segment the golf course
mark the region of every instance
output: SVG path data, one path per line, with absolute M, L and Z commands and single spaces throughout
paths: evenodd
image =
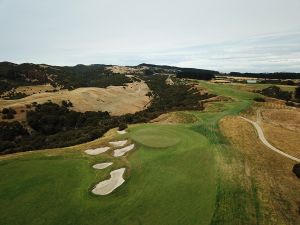
M 106 133 L 104 137 L 91 142 L 70 147 L 5 155 L 0 158 L 0 225 L 9 225 L 27 224 L 36 225 L 150 225 L 202 225 L 269 224 L 297 224 L 300 218 L 283 216 L 285 211 L 278 207 L 271 207 L 264 196 L 264 192 L 260 190 L 263 180 L 256 179 L 255 172 L 247 167 L 256 160 L 248 161 L 247 156 L 220 130 L 220 121 L 227 117 L 233 117 L 248 111 L 253 103 L 253 99 L 261 95 L 242 90 L 230 85 L 197 81 L 199 86 L 216 95 L 225 97 L 231 100 L 211 102 L 201 111 L 194 110 L 180 112 L 186 117 L 192 117 L 192 123 L 142 123 L 130 125 L 124 134 L 118 134 L 114 128 Z M 109 178 L 111 170 L 126 168 L 123 178 L 125 182 L 108 195 L 102 196 L 95 195 L 91 191 L 98 182 Z M 83 151 L 92 148 L 109 146 L 109 141 L 121 141 L 128 140 L 129 144 L 134 144 L 135 148 L 119 158 L 112 155 L 114 148 L 97 155 L 88 155 Z M 114 163 L 105 169 L 97 170 L 93 168 L 93 164 L 110 162 Z M 248 139 L 255 139 L 259 143 L 252 127 L 247 122 L 241 121 L 254 135 Z M 286 212 L 290 210 L 288 201 L 286 204 Z M 266 150 L 267 154 L 276 154 Z M 281 209 L 282 214 L 275 214 Z

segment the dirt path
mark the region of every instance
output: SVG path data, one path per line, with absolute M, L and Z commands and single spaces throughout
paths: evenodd
M 257 122 L 255 122 L 244 117 L 240 117 L 243 119 L 247 121 L 253 125 L 257 131 L 259 138 L 263 143 L 265 145 L 272 150 L 288 158 L 297 162 L 300 162 L 300 159 L 299 159 L 288 154 L 283 152 L 276 148 L 267 141 L 265 137 L 262 129 L 258 123 L 260 120 L 260 116 L 258 117 L 259 121 Z M 260 114 L 258 111 L 258 115 Z

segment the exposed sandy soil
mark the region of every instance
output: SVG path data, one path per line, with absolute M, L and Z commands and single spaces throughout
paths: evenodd
M 151 98 L 145 95 L 149 92 L 148 86 L 143 82 L 136 82 L 128 84 L 127 86 L 112 86 L 105 88 L 96 88 L 92 87 L 86 88 L 80 88 L 70 91 L 66 90 L 62 90 L 58 92 L 34 94 L 24 98 L 16 100 L 0 100 L 0 110 L 5 107 L 11 107 L 17 109 L 25 109 L 25 105 L 35 102 L 40 103 L 44 103 L 50 100 L 55 103 L 61 104 L 61 100 L 70 100 L 73 104 L 73 110 L 81 112 L 90 111 L 108 111 L 112 115 L 121 115 L 129 113 L 133 113 L 145 109 L 149 104 Z M 26 114 L 25 112 L 18 116 L 24 119 Z
M 109 150 L 111 148 L 109 147 L 99 147 L 101 148 L 91 149 L 85 150 L 85 153 L 91 155 L 97 155 L 105 152 Z
M 127 140 L 122 140 L 124 141 L 119 141 L 109 142 L 110 145 L 114 147 L 120 147 L 124 146 L 127 142 Z
M 220 128 L 226 138 L 227 137 L 230 141 L 234 149 L 241 159 L 239 163 L 232 161 L 226 166 L 234 167 L 231 169 L 233 176 L 231 179 L 239 179 L 239 183 L 249 188 L 249 193 L 255 186 L 255 193 L 261 200 L 258 207 L 262 207 L 263 211 L 260 212 L 260 219 L 263 224 L 300 224 L 299 210 L 300 204 L 300 183 L 297 178 L 292 172 L 295 162 L 287 158 L 283 157 L 275 152 L 269 150 L 257 137 L 256 131 L 251 124 L 238 117 L 228 117 L 220 121 Z
M 128 152 L 134 149 L 135 145 L 133 144 L 130 145 L 123 148 L 114 150 L 114 157 L 118 157 L 122 156 Z
M 109 194 L 115 190 L 115 189 L 123 184 L 125 180 L 123 179 L 123 175 L 125 172 L 125 168 L 121 168 L 116 170 L 115 170 L 110 173 L 111 176 L 110 179 L 102 181 L 96 185 L 92 191 L 95 195 L 105 195 Z
M 101 163 L 93 165 L 93 168 L 96 169 L 104 169 L 112 165 L 114 163 L 111 162 L 107 162 L 109 163 Z

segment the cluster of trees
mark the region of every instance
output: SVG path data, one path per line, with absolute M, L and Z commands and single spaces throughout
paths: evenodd
M 110 116 L 108 112 L 86 112 L 82 113 L 71 110 L 72 103 L 67 101 L 60 105 L 50 102 L 42 104 L 33 104 L 30 111 L 27 112 L 27 123 L 31 129 L 30 135 L 18 122 L 19 130 L 13 129 L 10 139 L 0 138 L 0 143 L 4 146 L 0 150 L 3 153 L 7 153 L 30 150 L 48 148 L 69 146 L 93 140 L 101 136 L 110 129 L 116 127 L 120 129 L 126 128 L 128 124 L 147 122 L 155 118 L 161 114 L 167 112 L 174 110 L 180 110 L 195 109 L 200 110 L 204 108 L 200 103 L 200 101 L 213 96 L 208 94 L 202 95 L 195 89 L 188 85 L 167 85 L 165 81 L 166 76 L 157 75 L 155 76 L 142 77 L 147 83 L 151 90 L 151 94 L 153 98 L 151 105 L 146 109 L 140 112 L 133 114 L 128 114 L 121 116 Z M 7 123 L 3 130 L 7 129 L 13 123 Z
M 180 78 L 198 79 L 199 80 L 209 80 L 213 79 L 218 72 L 214 71 L 198 69 L 188 68 L 183 68 L 185 69 L 181 69 L 178 73 L 177 71 L 177 77 Z
M 31 85 L 36 85 L 48 83 L 51 81 L 48 78 L 47 73 L 37 65 L 26 63 L 18 65 L 11 63 L 7 62 L 4 62 L 0 63 L 0 94 L 1 94 L 12 89 L 20 86 Z
M 9 100 L 14 100 L 23 98 L 28 96 L 27 94 L 20 92 L 14 92 L 10 93 L 3 98 Z
M 117 74 L 112 73 L 111 71 L 107 70 L 105 65 L 91 65 L 87 66 L 83 65 L 79 65 L 71 67 L 43 66 L 32 64 L 27 63 L 19 65 L 7 62 L 2 62 L 0 65 L 0 94 L 20 86 L 31 85 L 38 85 L 50 83 L 55 87 L 59 86 L 63 88 L 72 89 L 82 87 L 106 87 L 110 85 L 119 86 L 132 82 L 131 78 Z M 19 93 L 15 96 L 10 96 L 13 98 L 18 98 L 22 97 Z
M 2 122 L 4 121 L 0 122 L 0 152 L 4 152 L 8 149 L 12 149 L 16 148 L 23 138 L 29 135 L 27 131 L 20 123 L 15 121 L 10 123 L 8 122 Z
M 285 72 L 267 73 L 244 73 L 236 72 L 233 72 L 229 73 L 229 76 L 242 77 L 260 78 L 269 79 L 299 79 L 300 77 L 300 73 L 293 73 Z
M 262 90 L 261 89 L 261 94 L 265 95 L 266 96 L 283 100 L 288 101 L 290 101 L 292 99 L 293 95 L 293 93 L 291 92 L 281 90 L 278 86 L 271 86 Z
M 150 69 L 145 70 L 144 74 L 147 75 L 152 75 L 156 73 L 156 74 L 165 73 L 177 75 L 178 78 L 186 78 L 193 79 L 206 80 L 210 80 L 214 78 L 219 72 L 210 70 L 199 69 L 193 68 L 183 68 L 171 66 L 164 65 L 160 65 L 148 64 L 143 63 L 143 64 L 138 65 L 138 67 L 147 67 Z
M 3 116 L 2 114 L 2 119 L 13 119 L 15 114 L 16 114 L 16 111 L 12 108 L 3 108 L 2 112 Z

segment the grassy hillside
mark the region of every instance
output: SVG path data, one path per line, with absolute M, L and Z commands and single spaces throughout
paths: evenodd
M 260 193 L 260 181 L 248 174 L 245 168 L 245 157 L 242 153 L 235 150 L 221 133 L 218 124 L 219 120 L 228 115 L 235 115 L 248 108 L 257 94 L 242 91 L 231 86 L 200 82 L 200 85 L 219 95 L 230 97 L 234 101 L 211 103 L 214 110 L 196 111 L 185 111 L 185 116 L 190 115 L 198 121 L 191 124 L 142 124 L 130 126 L 128 133 L 122 136 L 110 132 L 108 136 L 100 140 L 78 146 L 54 150 L 49 150 L 4 157 L 0 160 L 0 205 L 1 209 L 0 220 L 3 225 L 22 224 L 55 224 L 90 225 L 95 224 L 118 225 L 136 224 L 155 225 L 160 224 L 167 225 L 220 224 L 224 225 L 247 224 L 280 224 L 279 213 L 272 211 L 272 217 L 279 219 L 269 221 L 267 215 L 268 211 Z M 82 151 L 88 148 L 105 145 L 111 139 L 121 140 L 126 138 L 130 139 L 138 147 L 126 157 L 113 158 L 110 152 L 97 156 L 88 156 Z M 93 196 L 90 191 L 96 183 L 108 177 L 110 170 L 126 166 L 125 178 L 126 182 L 109 196 Z M 107 161 L 114 161 L 113 167 L 98 171 L 92 169 L 92 164 Z M 285 224 L 298 224 L 296 218 L 286 218 Z

